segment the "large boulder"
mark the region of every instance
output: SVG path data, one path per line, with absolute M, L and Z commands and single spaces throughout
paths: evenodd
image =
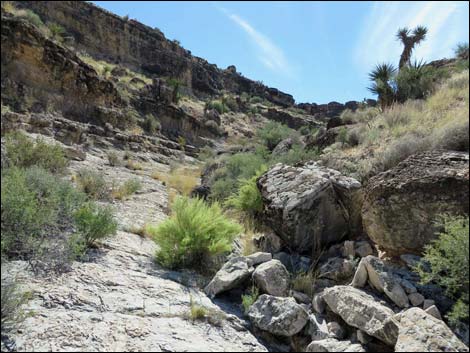
M 337 257 L 331 258 L 326 262 L 322 265 L 319 270 L 319 276 L 322 278 L 326 278 L 338 282 L 343 281 L 349 279 L 354 275 L 355 265 L 354 261 Z
M 338 315 L 349 325 L 357 328 L 391 346 L 395 345 L 398 334 L 398 325 L 394 318 L 394 312 L 389 308 L 382 304 L 372 296 L 361 290 L 348 286 L 335 286 L 324 291 L 323 298 L 331 310 Z
M 424 246 L 436 238 L 439 228 L 435 221 L 443 214 L 469 214 L 469 154 L 462 152 L 449 152 L 433 151 L 413 155 L 393 168 L 370 179 L 364 193 L 364 201 L 362 213 L 364 227 L 370 237 L 378 246 L 392 254 L 415 253 L 421 252 Z
M 305 326 L 309 320 L 309 316 L 305 310 L 301 305 L 297 304 L 294 298 L 281 298 L 263 294 L 257 300 L 250 308 L 247 314 L 254 326 L 260 329 L 275 335 L 289 337 L 299 333 Z
M 258 187 L 262 195 L 264 206 L 261 217 L 283 240 L 291 249 L 301 252 L 311 253 L 312 249 L 321 247 L 328 244 L 338 242 L 350 233 L 351 229 L 356 230 L 360 222 L 360 210 L 362 197 L 361 184 L 356 180 L 342 175 L 337 171 L 320 166 L 313 162 L 297 167 L 278 164 L 258 179 Z
M 352 285 L 359 288 L 364 287 L 367 281 L 371 287 L 378 291 L 379 293 L 383 293 L 399 307 L 401 308 L 405 308 L 409 307 L 409 300 L 406 292 L 402 285 L 403 280 L 394 274 L 392 270 L 388 268 L 384 262 L 378 258 L 373 256 L 368 256 L 361 259 L 358 268 L 354 277 Z M 409 289 L 411 292 L 411 284 L 409 284 Z
M 315 341 L 308 345 L 305 352 L 366 352 L 363 347 L 359 344 L 354 344 L 349 341 L 340 341 L 333 338 L 329 338 L 323 340 Z
M 399 333 L 395 348 L 395 352 L 468 352 L 468 347 L 458 339 L 444 322 L 437 319 L 420 308 L 412 308 L 396 316 L 397 321 L 399 321 Z
M 251 276 L 254 271 L 251 260 L 244 257 L 236 257 L 229 260 L 216 274 L 209 284 L 205 288 L 204 290 L 207 295 L 212 298 L 221 293 L 233 289 L 240 285 Z
M 280 297 L 284 297 L 288 295 L 289 291 L 289 274 L 285 266 L 278 260 L 272 260 L 259 265 L 256 269 L 253 274 L 253 279 L 262 292 L 267 294 Z

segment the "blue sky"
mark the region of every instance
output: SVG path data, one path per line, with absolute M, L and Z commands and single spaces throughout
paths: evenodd
M 184 48 L 222 68 L 233 65 L 245 76 L 293 95 L 297 102 L 309 102 L 324 103 L 335 100 L 341 102 L 372 97 L 367 88 L 367 74 L 376 63 L 384 61 L 398 63 L 401 47 L 394 36 L 398 27 L 424 25 L 429 29 L 428 38 L 415 52 L 415 57 L 427 61 L 452 56 L 455 44 L 469 41 L 469 2 L 296 2 L 292 1 L 260 2 L 251 1 L 232 2 L 132 1 L 95 1 L 94 3 L 119 15 L 126 15 L 150 26 L 161 29 L 167 38 L 179 40 Z

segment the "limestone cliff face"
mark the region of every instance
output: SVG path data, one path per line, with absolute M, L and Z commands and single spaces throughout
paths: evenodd
M 274 88 L 270 88 L 241 76 L 234 67 L 223 70 L 203 59 L 191 55 L 191 52 L 183 48 L 173 41 L 167 40 L 160 30 L 151 28 L 131 19 L 127 20 L 87 2 L 65 1 L 23 1 L 14 3 L 19 7 L 30 8 L 47 21 L 52 21 L 61 24 L 73 38 L 75 47 L 79 50 L 85 50 L 94 57 L 128 66 L 135 70 L 141 70 L 149 74 L 167 77 L 178 78 L 197 95 L 213 95 L 224 89 L 237 94 L 244 92 L 264 97 L 272 102 L 286 107 L 294 104 L 293 97 Z

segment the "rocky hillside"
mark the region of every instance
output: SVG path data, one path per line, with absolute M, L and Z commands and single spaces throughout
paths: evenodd
M 2 351 L 305 351 L 309 352 L 428 351 L 468 351 L 468 217 L 469 211 L 468 94 L 468 58 L 456 59 L 434 62 L 433 89 L 424 97 L 381 109 L 374 101 L 319 104 L 295 102 L 291 95 L 241 76 L 233 65 L 224 70 L 195 56 L 155 28 L 115 15 L 88 2 L 16 1 L 2 3 L 1 103 L 2 149 Z

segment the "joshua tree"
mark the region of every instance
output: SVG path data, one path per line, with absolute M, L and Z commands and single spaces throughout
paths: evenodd
M 382 64 L 378 64 L 375 68 L 369 75 L 370 80 L 374 83 L 368 88 L 373 93 L 378 95 L 378 100 L 381 107 L 383 109 L 391 105 L 395 101 L 396 97 L 396 89 L 394 79 L 397 69 L 391 64 L 384 63 Z
M 412 31 L 406 27 L 399 29 L 396 35 L 397 39 L 403 43 L 404 47 L 403 51 L 400 58 L 399 65 L 399 69 L 401 69 L 405 66 L 410 64 L 411 56 L 414 47 L 424 40 L 425 40 L 427 32 L 427 28 L 423 26 L 418 26 Z

